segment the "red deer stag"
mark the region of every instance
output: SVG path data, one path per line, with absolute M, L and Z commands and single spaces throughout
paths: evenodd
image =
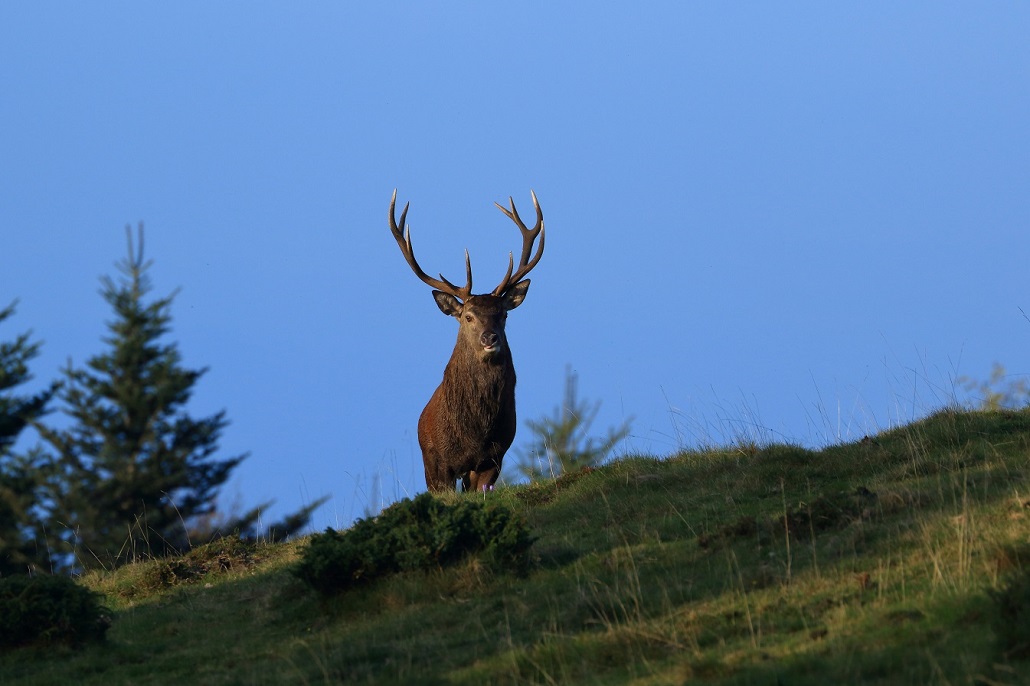
M 466 286 L 459 288 L 440 275 L 439 280 L 428 276 L 416 261 L 406 220 L 408 204 L 403 208 L 399 227 L 395 217 L 396 189 L 390 204 L 389 222 L 391 231 L 408 264 L 418 278 L 434 289 L 433 296 L 442 313 L 458 318 L 459 329 L 457 341 L 441 382 L 422 412 L 418 424 L 418 439 L 422 451 L 427 485 L 430 491 L 455 490 L 456 479 L 461 478 L 464 491 L 490 490 L 498 477 L 504 455 L 513 441 L 516 430 L 515 391 L 516 377 L 505 333 L 507 312 L 519 306 L 526 297 L 530 283 L 526 276 L 540 260 L 544 247 L 544 228 L 543 215 L 534 192 L 532 196 L 537 216 L 536 226 L 529 230 L 518 214 L 513 200 L 509 198 L 510 210 L 495 203 L 519 228 L 524 243 L 517 269 L 511 254 L 506 276 L 490 294 L 473 295 L 470 260 L 466 249 Z M 531 259 L 533 245 L 539 235 L 539 244 Z

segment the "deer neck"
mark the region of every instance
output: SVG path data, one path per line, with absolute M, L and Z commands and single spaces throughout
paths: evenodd
M 514 396 L 515 376 L 510 350 L 506 347 L 489 357 L 482 357 L 464 346 L 458 345 L 455 349 L 445 371 L 445 385 L 447 389 L 448 402 L 452 407 L 499 408 L 508 398 Z

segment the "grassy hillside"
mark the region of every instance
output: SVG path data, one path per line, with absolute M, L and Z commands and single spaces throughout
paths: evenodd
M 289 573 L 306 542 L 250 548 L 233 543 L 202 548 L 181 559 L 149 562 L 83 580 L 105 594 L 115 616 L 105 644 L 78 650 L 20 650 L 0 655 L 0 684 L 333 684 L 337 683 L 586 684 L 828 684 L 1030 684 L 1030 663 L 1018 660 L 1019 643 L 1001 643 L 1003 612 L 1010 626 L 1027 625 L 1026 593 L 1014 599 L 1000 592 L 1030 559 L 1030 412 L 948 412 L 905 427 L 818 452 L 785 445 L 679 453 L 665 458 L 637 457 L 544 484 L 501 490 L 488 495 L 524 512 L 537 536 L 535 568 L 523 578 L 491 572 L 472 560 L 449 570 L 395 576 L 324 601 Z

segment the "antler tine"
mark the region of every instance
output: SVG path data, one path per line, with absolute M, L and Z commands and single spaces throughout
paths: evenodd
M 472 277 L 469 254 L 465 250 L 467 282 L 465 288 L 459 288 L 440 274 L 440 279 L 435 279 L 424 272 L 415 258 L 410 233 L 410 228 L 405 222 L 409 204 L 405 204 L 400 219 L 400 228 L 395 218 L 395 210 L 397 190 L 395 189 L 390 203 L 389 220 L 390 230 L 407 262 L 417 277 L 432 288 L 456 297 L 464 302 L 471 296 L 472 286 Z
M 452 294 L 464 301 L 471 295 L 472 283 L 472 275 L 468 250 L 465 250 L 466 272 L 466 286 L 463 288 L 459 288 L 446 279 L 443 274 L 439 274 L 441 280 L 452 289 L 458 291 Z
M 518 226 L 523 238 L 523 245 L 518 268 L 513 275 L 513 255 L 510 254 L 509 266 L 505 277 L 493 292 L 494 296 L 500 296 L 512 286 L 522 280 L 536 265 L 542 256 L 545 240 L 545 235 L 543 214 L 534 191 L 530 190 L 536 212 L 537 220 L 533 229 L 528 229 L 518 213 L 513 198 L 509 196 L 510 209 L 506 208 L 495 202 L 496 206 Z M 540 240 L 535 254 L 530 261 L 530 256 L 535 241 L 539 235 Z

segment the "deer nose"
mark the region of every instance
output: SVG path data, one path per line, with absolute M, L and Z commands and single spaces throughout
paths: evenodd
M 481 343 L 484 348 L 491 348 L 496 347 L 498 340 L 498 336 L 496 332 L 492 331 L 485 331 L 481 336 Z

